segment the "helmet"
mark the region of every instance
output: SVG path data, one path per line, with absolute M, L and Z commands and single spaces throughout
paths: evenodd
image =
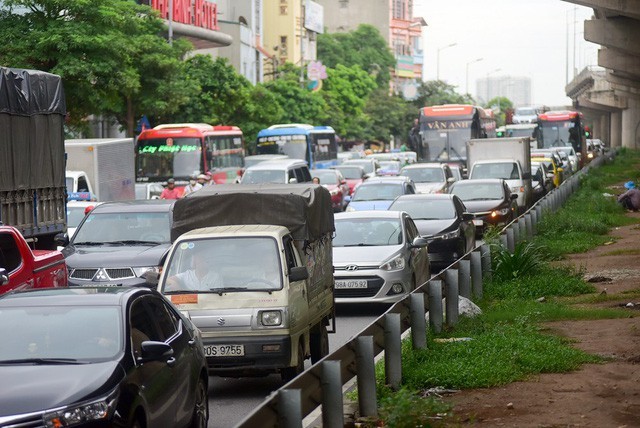
M 635 188 L 635 183 L 633 181 L 629 181 L 624 184 L 624 187 L 628 190 Z

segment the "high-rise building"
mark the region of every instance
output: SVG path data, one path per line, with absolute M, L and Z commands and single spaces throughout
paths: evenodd
M 507 76 L 490 76 L 476 80 L 476 97 L 480 103 L 484 104 L 496 97 L 505 97 L 512 101 L 514 107 L 532 105 L 531 86 L 531 80 L 529 77 Z
M 376 27 L 387 42 L 396 59 L 396 65 L 392 73 L 391 90 L 402 94 L 409 99 L 415 97 L 417 88 L 422 81 L 424 57 L 422 37 L 422 27 L 427 25 L 423 18 L 414 16 L 414 0 L 316 0 L 325 8 L 325 16 L 332 16 L 325 23 L 326 32 L 347 32 L 355 30 L 361 24 L 368 24 Z

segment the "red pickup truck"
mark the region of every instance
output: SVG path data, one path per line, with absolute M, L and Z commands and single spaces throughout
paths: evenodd
M 68 286 L 67 270 L 63 255 L 57 250 L 31 250 L 25 239 L 16 228 L 9 226 L 0 226 L 0 294 L 16 289 L 44 288 L 49 287 L 63 287 Z

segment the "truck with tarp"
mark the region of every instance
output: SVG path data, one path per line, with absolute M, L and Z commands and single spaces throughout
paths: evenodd
M 229 185 L 207 186 L 175 202 L 171 235 L 173 244 L 168 254 L 159 280 L 158 289 L 187 315 L 202 332 L 210 374 L 237 377 L 279 373 L 286 382 L 304 370 L 304 360 L 310 357 L 313 363 L 328 354 L 328 333 L 335 330 L 334 282 L 332 256 L 333 212 L 330 193 L 320 185 L 306 184 L 265 184 L 243 186 Z
M 0 67 L 0 154 L 0 223 L 14 226 L 35 249 L 56 249 L 55 235 L 66 230 L 65 220 L 66 204 L 64 130 L 66 107 L 62 81 L 59 76 L 41 71 Z

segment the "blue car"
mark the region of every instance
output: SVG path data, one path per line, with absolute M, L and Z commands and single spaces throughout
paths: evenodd
M 401 176 L 395 177 L 382 177 L 370 178 L 358 187 L 351 198 L 346 210 L 348 212 L 366 210 L 387 210 L 391 204 L 398 196 L 416 193 L 415 185 L 410 178 Z

